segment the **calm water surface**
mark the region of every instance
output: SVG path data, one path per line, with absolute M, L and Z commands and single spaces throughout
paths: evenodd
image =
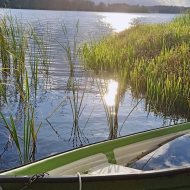
M 74 33 L 76 32 L 77 22 L 79 22 L 77 42 L 80 44 L 97 40 L 114 32 L 119 32 L 132 26 L 135 22 L 146 23 L 152 23 L 169 22 L 177 15 L 163 14 L 137 14 L 115 13 L 76 12 L 52 11 L 30 10 L 6 10 L 0 9 L 0 15 L 10 14 L 17 17 L 19 21 L 26 23 L 30 23 L 35 29 L 37 33 L 43 36 L 47 44 L 49 51 L 51 63 L 48 80 L 42 75 L 40 75 L 41 84 L 37 94 L 36 107 L 37 115 L 36 113 L 37 124 L 43 122 L 38 137 L 36 158 L 38 159 L 86 144 L 108 139 L 110 135 L 110 131 L 108 126 L 104 109 L 96 83 L 88 77 L 84 77 L 86 74 L 81 68 L 76 66 L 77 73 L 76 76 L 85 81 L 88 79 L 87 85 L 87 89 L 85 93 L 83 104 L 84 108 L 80 118 L 79 126 L 81 132 L 78 134 L 73 133 L 72 115 L 70 105 L 67 100 L 68 95 L 65 91 L 69 75 L 68 63 L 62 46 L 66 39 L 62 30 L 65 25 L 67 29 L 67 38 L 72 41 Z M 119 108 L 118 121 L 118 128 L 116 132 L 116 136 L 120 136 L 163 126 L 174 123 L 168 118 L 163 118 L 161 114 L 157 116 L 153 113 L 147 113 L 145 109 L 145 103 L 142 99 L 138 104 L 128 89 L 125 94 Z M 14 147 L 10 146 L 0 159 L 0 170 L 13 167 L 20 164 L 18 158 L 16 150 Z M 18 102 L 13 101 L 1 107 L 1 111 L 8 117 L 10 114 L 14 114 L 18 120 L 21 111 Z M 9 135 L 7 131 L 2 128 L 0 132 L 0 156 L 4 151 Z M 126 116 L 133 110 L 129 117 Z M 184 122 L 183 118 L 179 121 Z

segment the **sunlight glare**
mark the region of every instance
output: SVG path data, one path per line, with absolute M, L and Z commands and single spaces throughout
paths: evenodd
M 133 23 L 133 21 L 134 21 L 138 18 L 143 17 L 143 15 L 141 14 L 135 14 L 119 13 L 99 13 L 99 15 L 103 16 L 102 20 L 103 22 L 108 24 L 113 28 L 114 32 L 120 32 L 126 29 L 131 27 Z
M 105 100 L 107 106 L 111 107 L 115 106 L 115 102 L 116 96 L 118 92 L 118 82 L 113 80 L 110 80 L 108 83 L 107 92 L 104 96 L 104 100 Z

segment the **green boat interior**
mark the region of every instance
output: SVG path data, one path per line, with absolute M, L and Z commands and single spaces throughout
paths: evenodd
M 44 173 L 48 173 L 49 177 L 76 176 L 77 174 L 84 175 L 94 176 L 109 175 L 132 174 L 143 173 L 148 171 L 143 171 L 137 168 L 129 167 L 136 161 L 167 143 L 177 138 L 185 135 L 190 132 L 190 124 L 183 124 L 177 126 L 159 129 L 132 135 L 114 140 L 102 142 L 97 144 L 91 145 L 60 154 L 23 166 L 6 172 L 1 173 L 0 175 L 11 176 L 30 176 L 36 174 Z
M 147 140 L 129 145 L 124 146 L 113 150 L 114 156 L 116 163 L 110 163 L 106 155 L 102 153 L 96 154 L 71 163 L 66 165 L 47 172 L 49 175 L 54 176 L 77 175 L 75 174 L 79 173 L 82 175 L 114 175 L 140 173 L 144 172 L 144 171 L 137 169 L 131 168 L 130 165 L 135 161 L 141 158 L 151 152 L 157 149 L 164 144 L 170 141 L 183 135 L 185 134 L 182 132 L 155 138 L 150 140 Z

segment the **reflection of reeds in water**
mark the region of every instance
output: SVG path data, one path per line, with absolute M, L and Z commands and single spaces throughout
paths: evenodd
M 86 89 L 88 81 L 85 77 L 81 76 L 76 76 L 75 66 L 80 63 L 79 62 L 79 56 L 80 48 L 78 47 L 78 43 L 77 38 L 78 34 L 79 22 L 77 22 L 76 26 L 75 31 L 72 38 L 69 37 L 68 31 L 65 25 L 62 26 L 63 33 L 65 38 L 65 42 L 63 44 L 59 43 L 63 49 L 65 53 L 69 67 L 69 76 L 67 84 L 67 95 L 71 109 L 73 125 L 71 132 L 71 136 L 70 138 L 73 142 L 73 146 L 82 146 L 83 144 L 88 142 L 88 139 L 86 138 L 80 125 L 80 119 L 82 114 L 84 110 L 84 106 L 83 104 L 86 91 Z M 85 82 L 83 79 L 85 78 Z
M 68 91 L 68 97 L 72 113 L 73 127 L 71 133 L 70 141 L 72 138 L 74 146 L 81 145 L 84 143 L 88 142 L 88 141 L 80 127 L 80 118 L 83 112 L 84 108 L 84 107 L 83 103 L 87 84 L 83 84 L 85 85 L 83 89 L 81 89 L 80 85 L 81 85 L 79 81 L 75 80 L 73 77 L 69 79 L 70 81 L 70 83 Z M 81 144 L 78 144 L 79 143 Z
M 126 112 L 126 115 L 120 126 L 119 123 L 119 110 L 120 104 L 124 99 L 126 91 L 127 85 L 125 76 L 120 75 L 120 77 L 117 77 L 116 80 L 111 79 L 111 80 L 106 79 L 99 75 L 100 79 L 96 80 L 101 100 L 103 104 L 106 116 L 107 122 L 109 129 L 109 135 L 108 139 L 114 139 L 121 135 L 121 132 L 124 127 L 125 126 L 127 121 L 131 115 L 135 110 L 139 104 L 143 99 L 143 98 L 137 100 L 136 104 L 134 105 L 128 114 Z
M 103 104 L 106 115 L 108 125 L 109 129 L 109 139 L 113 139 L 117 138 L 118 132 L 118 116 L 119 106 L 121 98 L 120 95 L 120 84 L 117 82 L 113 80 L 105 80 L 101 79 L 103 80 L 97 80 L 97 84 L 100 95 L 101 100 Z

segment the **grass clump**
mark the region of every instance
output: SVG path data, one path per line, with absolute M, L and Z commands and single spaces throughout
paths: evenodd
M 188 13 L 173 20 L 173 22 L 162 24 L 137 25 L 127 30 L 104 39 L 99 42 L 92 44 L 85 44 L 83 47 L 83 56 L 86 68 L 95 70 L 97 72 L 106 71 L 120 75 L 124 73 L 126 82 L 126 86 L 130 84 L 134 96 L 139 97 L 146 97 L 146 109 L 151 110 L 158 114 L 162 113 L 164 116 L 171 115 L 175 117 L 180 116 L 188 118 L 190 117 L 190 71 L 190 50 L 190 14 Z
M 30 80 L 28 81 L 30 92 L 34 92 L 36 97 L 38 85 L 38 76 L 40 72 L 48 73 L 49 65 L 49 57 L 47 49 L 47 46 L 44 41 L 42 37 L 38 35 L 32 27 L 32 26 L 22 23 L 16 19 L 18 18 L 7 15 L 2 17 L 1 16 L 0 25 L 0 68 L 1 66 L 0 75 L 0 82 L 2 87 L 0 89 L 0 96 L 1 94 L 6 101 L 8 99 L 10 88 L 7 88 L 10 86 L 14 88 L 15 94 L 20 94 L 20 101 L 25 101 L 24 95 L 26 80 L 24 79 Z
M 10 138 L 17 150 L 19 159 L 22 164 L 31 162 L 35 160 L 36 150 L 36 145 L 38 133 L 42 125 L 36 126 L 35 105 L 37 95 L 39 79 L 39 74 L 44 73 L 48 73 L 49 65 L 49 57 L 46 45 L 42 37 L 38 35 L 30 25 L 23 24 L 17 20 L 17 18 L 7 15 L 0 18 L 0 68 L 0 105 L 2 109 L 5 104 L 9 105 L 14 104 L 19 106 L 19 116 L 11 110 L 9 116 L 1 111 L 0 114 L 0 118 L 3 126 L 8 130 Z
M 9 131 L 11 140 L 13 141 L 16 147 L 18 153 L 19 159 L 21 164 L 25 164 L 31 162 L 31 161 L 35 161 L 36 147 L 37 138 L 39 130 L 41 127 L 41 123 L 36 129 L 35 122 L 35 111 L 33 107 L 32 106 L 28 106 L 30 107 L 27 107 L 25 112 L 23 116 L 24 118 L 22 124 L 23 131 L 20 133 L 18 129 L 21 124 L 20 122 L 16 121 L 12 115 L 11 115 L 9 119 L 8 119 L 4 116 L 2 112 L 0 112 L 1 119 L 2 119 L 7 130 Z

